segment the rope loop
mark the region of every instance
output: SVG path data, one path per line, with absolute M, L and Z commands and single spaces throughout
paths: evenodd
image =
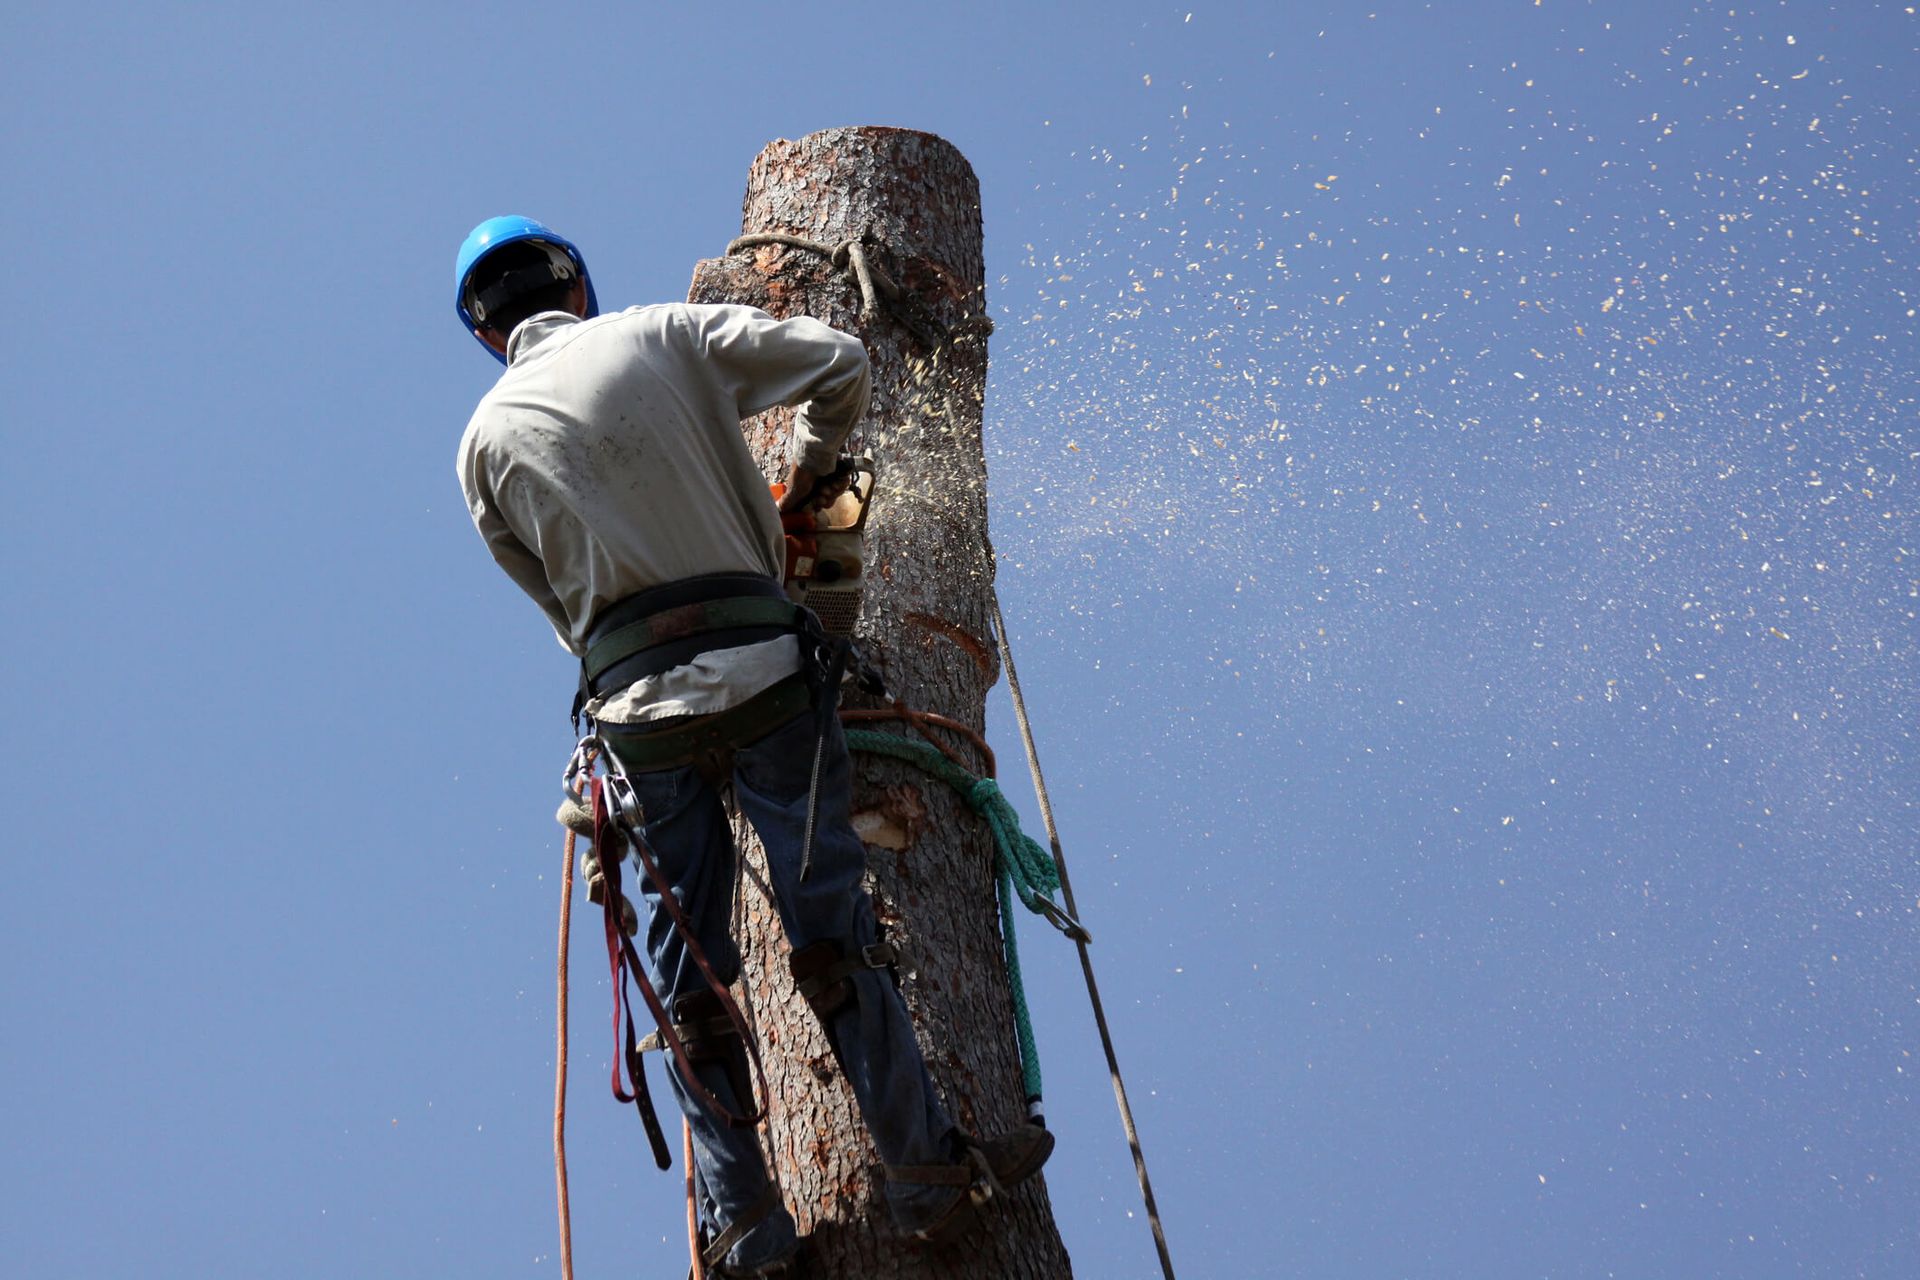
M 870 247 L 867 236 L 853 237 L 833 246 L 807 237 L 779 232 L 755 232 L 733 238 L 725 249 L 728 256 L 759 247 L 774 246 L 808 252 L 825 259 L 831 268 L 842 273 L 857 288 L 861 302 L 860 314 L 864 323 L 873 324 L 883 304 L 893 317 L 931 352 L 938 352 L 955 339 L 982 337 L 992 332 L 992 322 L 985 314 L 965 316 L 951 326 L 937 319 L 924 296 L 904 288 L 868 255 Z
M 1016 900 L 1075 940 L 1086 939 L 1086 932 L 1050 895 L 1062 885 L 1058 866 L 1049 851 L 1023 832 L 1018 817 L 993 776 L 975 776 L 930 742 L 875 730 L 848 729 L 845 736 L 848 750 L 888 756 L 913 766 L 950 786 L 990 826 L 996 855 L 996 885 L 1002 937 L 1025 1088 L 1031 1107 L 1037 1108 L 1042 1092 L 1041 1070 L 1020 966 L 1013 908 Z

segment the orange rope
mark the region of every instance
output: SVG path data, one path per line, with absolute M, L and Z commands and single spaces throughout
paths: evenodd
M 568 1064 L 568 963 L 571 898 L 573 884 L 576 834 L 569 829 L 565 839 L 562 901 L 560 911 L 558 951 L 557 1036 L 554 1137 L 562 1270 L 563 1280 L 573 1280 L 568 1179 L 565 1145 L 565 1110 Z
M 705 1280 L 706 1274 L 698 1232 L 698 1219 L 695 1195 L 695 1176 L 693 1150 L 690 1126 L 683 1116 L 683 1162 L 686 1170 L 685 1185 L 688 1209 L 688 1234 L 691 1258 L 690 1280 Z

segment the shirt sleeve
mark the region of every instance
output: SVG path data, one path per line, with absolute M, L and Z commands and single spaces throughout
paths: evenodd
M 482 537 L 493 559 L 546 614 L 562 646 L 572 651 L 569 620 L 549 580 L 545 565 L 512 528 L 486 471 L 484 453 L 476 447 L 463 450 L 458 473 L 474 525 Z
M 762 310 L 745 306 L 689 304 L 685 309 L 695 350 L 735 401 L 742 419 L 779 405 L 801 405 L 793 423 L 788 461 L 820 475 L 832 470 L 843 442 L 867 409 L 870 393 L 869 361 L 861 341 L 808 316 L 779 321 Z

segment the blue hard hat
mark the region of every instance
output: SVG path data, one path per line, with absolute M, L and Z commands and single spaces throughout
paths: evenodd
M 598 314 L 597 298 L 582 255 L 576 245 L 538 221 L 517 215 L 492 217 L 480 223 L 470 232 L 461 246 L 456 259 L 456 309 L 464 325 L 479 339 L 480 322 L 473 312 L 474 299 L 468 285 L 476 268 L 489 254 L 504 246 L 525 241 L 539 242 L 564 255 L 586 286 L 587 303 L 585 317 L 590 318 Z M 489 352 L 505 363 L 505 356 L 489 348 Z

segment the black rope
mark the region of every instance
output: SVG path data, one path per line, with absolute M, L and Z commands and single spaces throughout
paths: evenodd
M 1174 1280 L 1173 1267 L 1144 1156 L 1093 971 L 1087 938 L 1083 930 L 1078 936 L 1069 933 L 1076 943 L 1092 1008 L 1104 1050 L 1125 1133 L 1136 1168 L 1136 1172 L 1164 1278 Z M 992 620 L 1016 718 L 1026 752 L 1045 829 L 1060 876 L 1062 893 L 1068 913 L 1076 921 L 1081 918 L 1073 895 L 1048 794 L 1040 768 L 1036 748 L 996 591 L 989 594 Z

